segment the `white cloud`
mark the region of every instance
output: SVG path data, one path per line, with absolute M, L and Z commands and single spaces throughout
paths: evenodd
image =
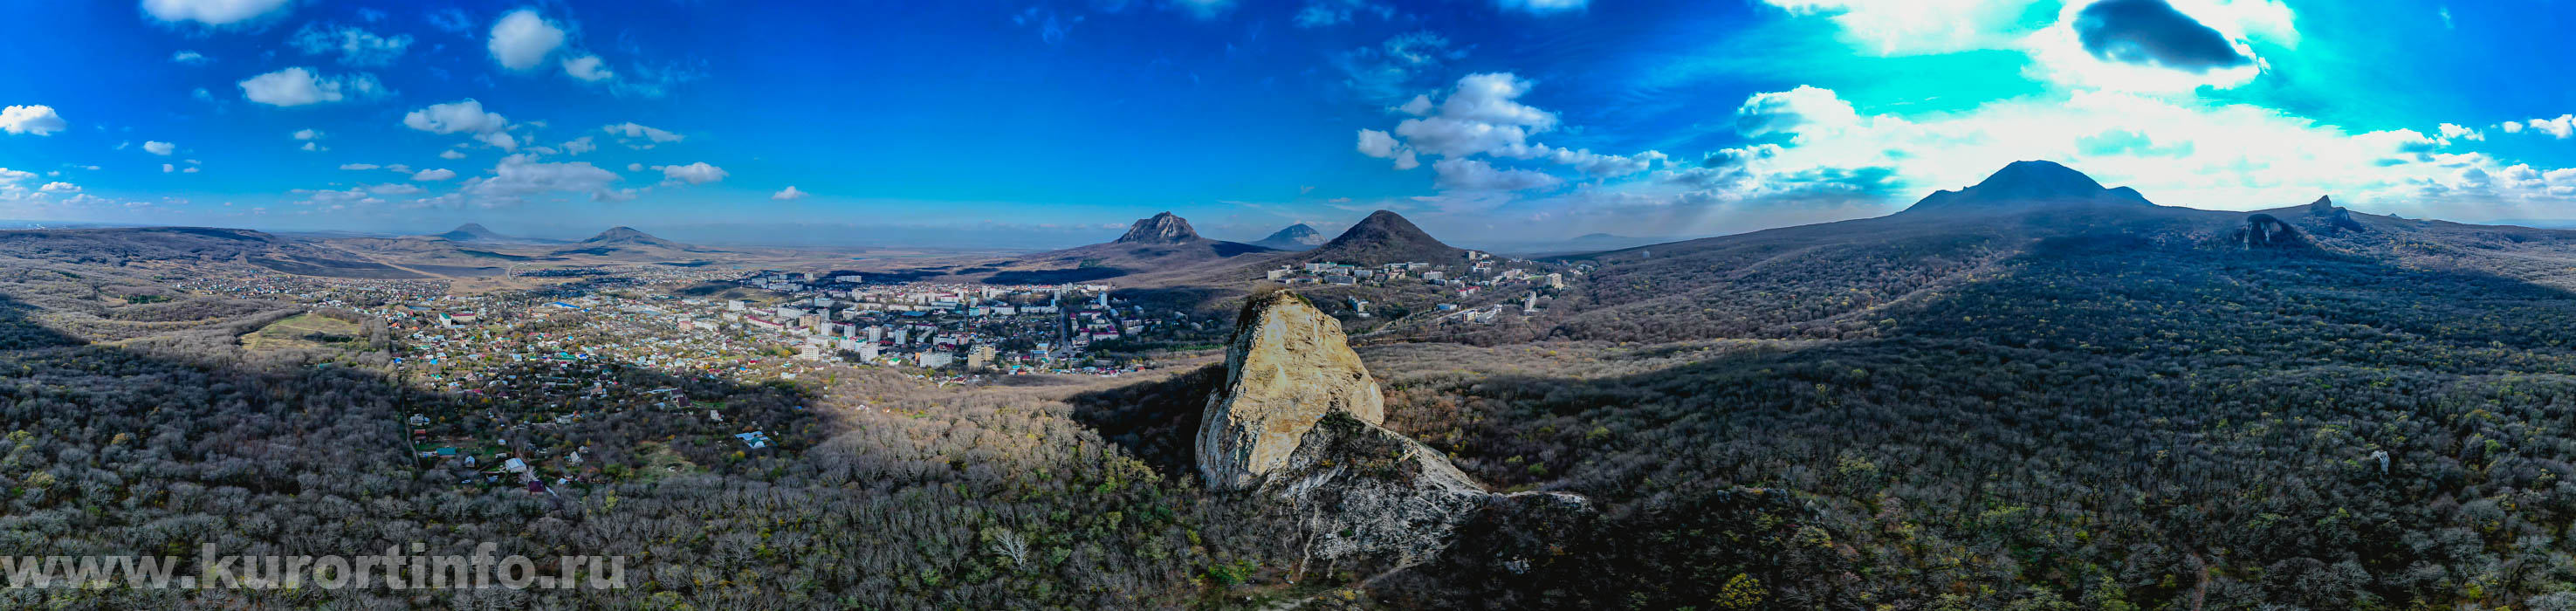
M 12 105 L 0 110 L 0 132 L 11 134 L 32 134 L 40 136 L 47 136 L 67 128 L 67 123 L 52 107 L 43 105 Z
M 456 177 L 457 173 L 451 170 L 445 169 L 432 169 L 421 171 L 411 176 L 410 180 L 417 181 L 439 181 L 448 180 Z
M 319 190 L 299 189 L 289 190 L 290 194 L 305 197 L 300 201 L 294 202 L 299 205 L 310 206 L 325 210 L 339 210 L 351 205 L 378 205 L 386 202 L 369 194 L 365 189 L 354 187 L 346 190 Z
M 281 70 L 252 77 L 238 83 L 246 98 L 254 102 L 283 107 L 288 107 L 375 97 L 386 93 L 373 75 L 364 73 L 335 76 L 322 76 L 305 67 L 291 67 Z
M 307 141 L 298 149 L 309 152 L 320 152 L 329 151 L 328 147 L 321 146 L 318 142 Z
M 566 154 L 577 155 L 598 150 L 592 136 L 584 136 L 574 140 L 561 143 L 560 147 Z
M 176 168 L 173 164 L 165 164 L 167 163 L 161 165 L 161 169 L 163 173 L 170 173 L 174 172 Z
M 1635 174 L 1649 170 L 1654 163 L 1667 160 L 1667 156 L 1661 152 L 1649 151 L 1635 155 L 1625 156 L 1594 153 L 1588 149 L 1572 150 L 1559 148 L 1550 152 L 1547 158 L 1550 162 L 1573 167 L 1585 175 L 1596 178 L 1608 178 Z
M 2254 79 L 2265 67 L 2262 59 L 2255 56 L 2249 42 L 2256 39 L 2286 48 L 2295 48 L 2299 40 L 2292 11 L 2278 0 L 2170 0 L 2171 7 L 2214 31 L 2252 63 L 2202 70 L 2180 70 L 2115 61 L 2096 56 L 2082 46 L 2075 29 L 2079 14 L 2093 2 L 2064 2 L 2055 20 L 2029 19 L 2025 14 L 2034 6 L 2026 0 L 1761 0 L 1792 15 L 1820 17 L 1837 25 L 1841 39 L 1863 53 L 1884 56 L 1926 55 L 1985 49 L 2023 51 L 2035 60 L 2029 71 L 2034 78 L 2095 88 L 2135 91 L 2185 91 L 2201 86 L 2233 87 Z
M 645 167 L 639 163 L 630 163 L 627 167 L 627 171 L 640 171 Z
M 448 159 L 452 160 L 465 158 L 467 155 L 460 151 L 451 149 L 442 151 L 438 156 L 444 159 Z
M 1360 129 L 1358 135 L 1357 150 L 1367 156 L 1381 158 L 1391 158 L 1401 144 L 1386 132 L 1372 129 Z
M 1463 57 L 1468 49 L 1452 49 L 1448 39 L 1435 32 L 1422 30 L 1393 35 L 1378 45 L 1360 47 L 1334 55 L 1331 64 L 1345 75 L 1344 84 L 1366 99 L 1392 103 L 1410 95 L 1417 77 L 1436 72 L 1442 62 Z
M 515 138 L 509 133 L 502 131 L 492 131 L 474 135 L 473 138 L 488 145 L 506 150 L 515 150 L 518 144 Z
M 297 140 L 319 140 L 324 134 L 320 131 L 308 128 L 291 133 L 291 137 Z
M 244 22 L 265 16 L 292 5 L 292 0 L 142 0 L 141 7 L 149 16 L 164 22 L 194 21 L 210 26 L 221 26 Z
M 191 65 L 202 65 L 211 61 L 207 57 L 195 51 L 189 50 L 182 50 L 173 53 L 169 61 L 176 63 Z
M 81 187 L 67 182 L 56 181 L 49 182 L 41 186 L 38 191 L 45 193 L 77 193 L 82 191 Z
M 579 57 L 566 59 L 561 64 L 567 75 L 586 82 L 596 82 L 612 78 L 614 73 L 605 68 L 603 60 L 596 55 L 584 55 Z
M 2536 118 L 2523 122 L 2520 127 L 2513 127 L 2513 122 L 2506 123 L 2508 132 L 2517 132 L 2524 128 L 2548 134 L 2558 139 L 2566 139 L 2576 135 L 2576 114 L 2564 114 L 2554 119 Z
M 665 184 L 675 184 L 684 182 L 688 184 L 704 184 L 721 180 L 729 175 L 726 171 L 704 162 L 698 162 L 686 165 L 653 166 L 665 174 Z
M 1793 15 L 1826 17 L 1838 26 L 1843 40 L 1867 53 L 1883 56 L 1930 54 L 2011 47 L 2025 31 L 2016 31 L 2015 23 L 2029 3 L 1997 0 L 1761 0 Z
M 771 200 L 784 201 L 802 199 L 809 196 L 809 194 L 799 190 L 794 186 L 791 185 L 782 190 L 775 193 L 771 196 Z
M 630 122 L 604 126 L 602 131 L 618 138 L 620 143 L 637 150 L 654 148 L 658 144 L 683 141 L 683 135 Z
M 487 48 L 494 59 L 505 68 L 518 71 L 526 71 L 540 65 L 551 53 L 565 42 L 566 33 L 560 26 L 538 15 L 534 9 L 522 8 L 503 15 L 491 28 Z
M 32 190 L 20 183 L 39 177 L 36 173 L 16 170 L 0 167 L 0 201 L 20 201 L 40 199 L 60 190 L 53 185 L 69 183 L 49 183 L 38 189 Z M 69 187 L 77 192 L 78 187 Z
M 484 206 L 492 206 L 522 203 L 529 197 L 546 193 L 567 192 L 587 195 L 593 201 L 608 202 L 630 200 L 636 193 L 631 190 L 615 190 L 610 186 L 620 179 L 612 172 L 595 167 L 586 162 L 550 163 L 537 161 L 535 155 L 515 154 L 504 158 L 494 167 L 492 176 L 469 181 L 459 191 Z
M 1758 93 L 1747 99 L 1737 110 L 1735 120 L 1736 129 L 1744 135 L 1757 136 L 1797 130 L 1804 126 L 1842 127 L 1855 122 L 1858 117 L 1853 107 L 1829 90 L 1803 85 L 1788 91 Z
M 2485 140 L 2484 134 L 2474 129 L 2450 123 L 2442 123 L 2438 128 L 2441 138 L 2447 143 L 2451 140 L 2458 139 L 2462 140 L 2479 141 Z
M 455 102 L 436 104 L 406 114 L 402 124 L 412 129 L 439 134 L 449 134 L 462 132 L 483 133 L 501 132 L 509 126 L 503 115 L 485 111 L 479 101 L 470 98 Z
M 155 141 L 148 141 L 141 146 L 146 151 L 154 155 L 167 156 L 172 154 L 175 149 L 174 143 Z
M 1429 95 L 1416 95 L 1416 96 L 1395 110 L 1413 116 L 1427 116 L 1434 107 Z
M 1456 87 L 1436 108 L 1436 115 L 1403 120 L 1394 128 L 1394 134 L 1402 137 L 1407 145 L 1421 152 L 1456 157 L 1490 152 L 1510 156 L 1527 156 L 1531 153 L 1526 142 L 1529 135 L 1553 130 L 1558 118 L 1552 113 L 1518 103 L 1515 99 L 1527 92 L 1532 84 L 1509 73 L 1481 73 L 1460 78 Z
M 340 165 L 337 169 L 346 170 L 374 170 L 382 167 L 375 164 L 361 163 L 349 163 Z
M 1395 169 L 1406 170 L 1421 166 L 1424 154 L 1444 158 L 1433 162 L 1436 187 L 1454 191 L 1511 191 L 1558 186 L 1565 180 L 1546 171 L 1530 169 L 1498 169 L 1486 162 L 1466 163 L 1476 156 L 1534 160 L 1569 167 L 1589 178 L 1609 178 L 1642 173 L 1668 158 L 1661 152 L 1647 151 L 1631 155 L 1596 153 L 1588 149 L 1560 149 L 1530 140 L 1533 135 L 1553 131 L 1558 125 L 1557 114 L 1517 102 L 1534 84 L 1509 73 L 1483 73 L 1462 77 L 1450 93 L 1437 102 L 1423 94 L 1391 110 L 1415 117 L 1401 120 L 1391 133 L 1372 129 L 1359 129 L 1355 149 L 1363 155 L 1393 160 Z M 1479 201 L 1474 203 L 1482 207 L 1496 202 Z
M 372 67 L 389 65 L 401 56 L 412 42 L 411 36 L 398 34 L 390 37 L 381 36 L 355 26 L 326 25 L 308 23 L 288 40 L 289 44 L 309 55 L 338 52 L 340 64 L 356 67 Z
M 406 195 L 420 193 L 426 191 L 418 186 L 398 183 L 366 185 L 365 189 L 369 192 L 378 195 Z
M 1561 179 L 1543 172 L 1517 169 L 1496 169 L 1485 161 L 1469 159 L 1449 158 L 1434 162 L 1435 187 L 1444 190 L 1471 191 L 1513 191 L 1557 186 L 1563 183 Z
M 1508 11 L 1520 11 L 1536 14 L 1551 14 L 1584 9 L 1590 0 L 1494 0 L 1498 8 Z
M 1934 190 L 1972 184 L 2011 161 L 2046 158 L 2087 173 L 2106 185 L 2129 185 L 2157 203 L 2215 209 L 2258 209 L 2298 204 L 2323 195 L 2389 212 L 2457 218 L 2497 218 L 2516 208 L 2543 215 L 2568 203 L 2545 171 L 2515 168 L 2481 153 L 2450 150 L 2474 141 L 2455 128 L 2447 139 L 2405 129 L 2355 133 L 2261 107 L 2109 91 L 2074 91 L 2003 100 L 1960 111 L 1907 117 L 1860 112 L 1850 121 L 1799 122 L 1778 129 L 1787 140 L 1719 151 L 1694 168 L 1656 172 L 1653 184 L 1625 184 L 1609 190 L 1718 207 L 1795 200 L 1811 207 L 1837 202 L 1883 213 L 1885 204 L 1909 202 Z M 1740 113 L 1774 97 L 1750 97 Z

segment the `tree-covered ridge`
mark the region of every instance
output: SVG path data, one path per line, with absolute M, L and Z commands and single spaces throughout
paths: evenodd
M 549 567 L 556 554 L 629 555 L 628 589 L 603 591 L 235 591 L 27 589 L 0 594 L 16 606 L 168 607 L 189 604 L 286 608 L 337 602 L 372 608 L 586 608 L 1001 607 L 1044 602 L 1090 608 L 1161 606 L 1194 599 L 1205 565 L 1198 504 L 1172 483 L 1062 416 L 1062 405 L 1021 393 L 956 395 L 892 374 L 859 372 L 826 384 L 739 386 L 634 367 L 612 368 L 619 384 L 678 388 L 688 396 L 725 405 L 726 422 L 712 422 L 689 410 L 601 411 L 575 401 L 515 400 L 421 390 L 384 377 L 385 353 L 310 349 L 248 354 L 231 344 L 232 327 L 125 344 L 0 353 L 0 399 L 9 432 L 0 485 L 12 491 L 0 520 L 0 555 L 194 554 L 202 542 L 235 554 L 355 554 L 419 540 L 434 553 L 454 553 L 486 540 Z M 552 486 L 553 496 L 486 484 L 476 472 L 413 460 L 403 419 L 415 413 L 431 417 L 430 435 L 505 433 L 521 452 L 586 452 L 594 482 Z M 749 451 L 731 434 L 755 426 L 769 433 L 776 447 Z M 632 448 L 665 448 L 673 457 L 640 456 Z M 669 460 L 688 467 L 662 472 L 646 468 Z
M 1712 604 L 1738 571 L 1796 607 L 2003 608 L 2409 608 L 2453 606 L 2563 608 L 2576 572 L 2561 535 L 2576 521 L 2576 487 L 2565 485 L 2576 443 L 2567 331 L 2576 321 L 2576 294 L 2496 276 L 2407 268 L 2324 250 L 2256 251 L 2106 232 L 2051 239 L 1934 299 L 1887 309 L 1879 338 L 1840 342 L 1719 345 L 1687 365 L 1641 350 L 1563 343 L 1567 358 L 1502 347 L 1537 365 L 1391 376 L 1390 425 L 1462 455 L 1459 464 L 1487 481 L 1569 490 L 1603 499 L 1610 515 L 1707 495 L 1706 482 L 1758 487 L 1792 499 L 1813 517 L 1771 517 L 1819 530 L 1806 542 L 1836 551 L 1830 563 L 1799 555 L 1795 544 L 1758 559 L 1710 558 L 1674 565 L 1650 556 L 1573 551 L 1515 578 L 1488 582 L 1550 605 L 1657 607 Z M 1439 369 L 1461 355 L 1446 350 L 1381 350 L 1399 368 Z M 1647 520 L 1621 534 L 1663 538 Z

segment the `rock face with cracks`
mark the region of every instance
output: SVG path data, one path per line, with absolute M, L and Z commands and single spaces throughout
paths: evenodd
M 1380 389 L 1349 345 L 1338 322 L 1290 292 L 1280 291 L 1254 297 L 1243 309 L 1228 354 L 1226 380 L 1219 392 L 1208 400 L 1197 441 L 1197 461 L 1203 478 L 1214 490 L 1246 489 L 1286 462 L 1305 436 L 1326 414 L 1340 412 L 1372 426 L 1385 420 Z
M 1492 494 L 1456 467 L 1441 452 L 1383 427 L 1384 407 L 1379 388 L 1348 344 L 1339 323 L 1291 292 L 1279 291 L 1253 297 L 1242 310 L 1228 355 L 1226 380 L 1208 403 L 1197 442 L 1197 460 L 1202 476 L 1213 490 L 1249 492 L 1281 504 L 1300 517 L 1303 553 L 1315 559 L 1369 558 L 1385 566 L 1409 566 L 1434 558 L 1449 546 L 1457 528 L 1494 503 L 1541 503 L 1582 508 L 1582 497 L 1555 493 Z

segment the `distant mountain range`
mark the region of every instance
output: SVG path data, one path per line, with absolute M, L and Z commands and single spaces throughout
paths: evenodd
M 2082 173 L 2051 161 L 2012 162 L 1972 187 L 1934 192 L 1894 215 L 1633 247 L 1566 258 L 1599 266 L 1577 289 L 1595 307 L 1569 312 L 1555 332 L 1573 339 L 1629 339 L 1637 320 L 1655 320 L 1664 340 L 1716 337 L 1830 334 L 1867 326 L 1878 308 L 1936 297 L 1978 279 L 2009 273 L 2017 266 L 2122 248 L 2155 251 L 2174 260 L 2215 265 L 2248 251 L 2349 255 L 2433 268 L 2458 268 L 2551 284 L 2576 282 L 2576 232 L 2408 219 L 2352 212 L 2323 197 L 2305 204 L 2248 212 L 2164 206 L 2127 187 L 2107 188 Z M 1812 311 L 1786 312 L 1777 308 L 1784 296 L 1812 300 Z
M 2007 165 L 1976 185 L 1959 190 L 1936 191 L 1899 214 L 1972 214 L 2019 213 L 2045 209 L 2062 209 L 2158 207 L 2130 187 L 2105 188 L 2085 174 L 2051 161 L 2018 161 Z
M 1186 220 L 1168 211 L 1134 222 L 1126 233 L 1110 242 L 1037 253 L 984 266 L 986 271 L 996 272 L 984 280 L 999 283 L 1051 283 L 1099 280 L 1146 272 L 1168 271 L 1220 260 L 1275 251 L 1255 245 L 1210 239 L 1200 236 Z
M 466 223 L 451 231 L 430 236 L 452 242 L 467 244 L 561 244 L 565 241 L 503 235 L 476 223 Z
M 556 256 L 582 255 L 616 257 L 624 259 L 685 258 L 687 254 L 725 252 L 671 241 L 625 226 L 618 226 L 554 252 Z
M 1329 239 L 1306 224 L 1300 223 L 1282 229 L 1259 241 L 1252 242 L 1253 245 L 1285 251 L 1300 251 L 1312 249 L 1327 243 Z

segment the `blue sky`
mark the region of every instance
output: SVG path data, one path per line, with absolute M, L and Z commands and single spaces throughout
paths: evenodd
M 1061 244 L 1102 240 L 1131 219 L 1171 209 L 1217 238 L 1254 239 L 1294 221 L 1334 230 L 1382 207 L 1459 241 L 1545 239 L 1588 233 L 1685 237 L 1888 213 L 1936 189 L 1965 186 L 2012 159 L 2054 159 L 2168 204 L 2244 210 L 2304 203 L 2322 194 L 2363 210 L 2470 220 L 2576 217 L 2576 78 L 2568 78 L 2576 16 L 2547 2 L 2156 0 L 2013 2 L 1990 0 L 1449 0 L 1121 0 L 795 3 L 674 1 L 429 3 L 266 0 L 23 3 L 0 29 L 0 53 L 16 65 L 0 87 L 0 218 L 424 232 L 474 220 L 507 232 L 571 235 L 621 223 L 675 235 L 750 235 L 784 223 L 848 228 L 854 242 L 903 243 L 901 227 L 983 230 Z

